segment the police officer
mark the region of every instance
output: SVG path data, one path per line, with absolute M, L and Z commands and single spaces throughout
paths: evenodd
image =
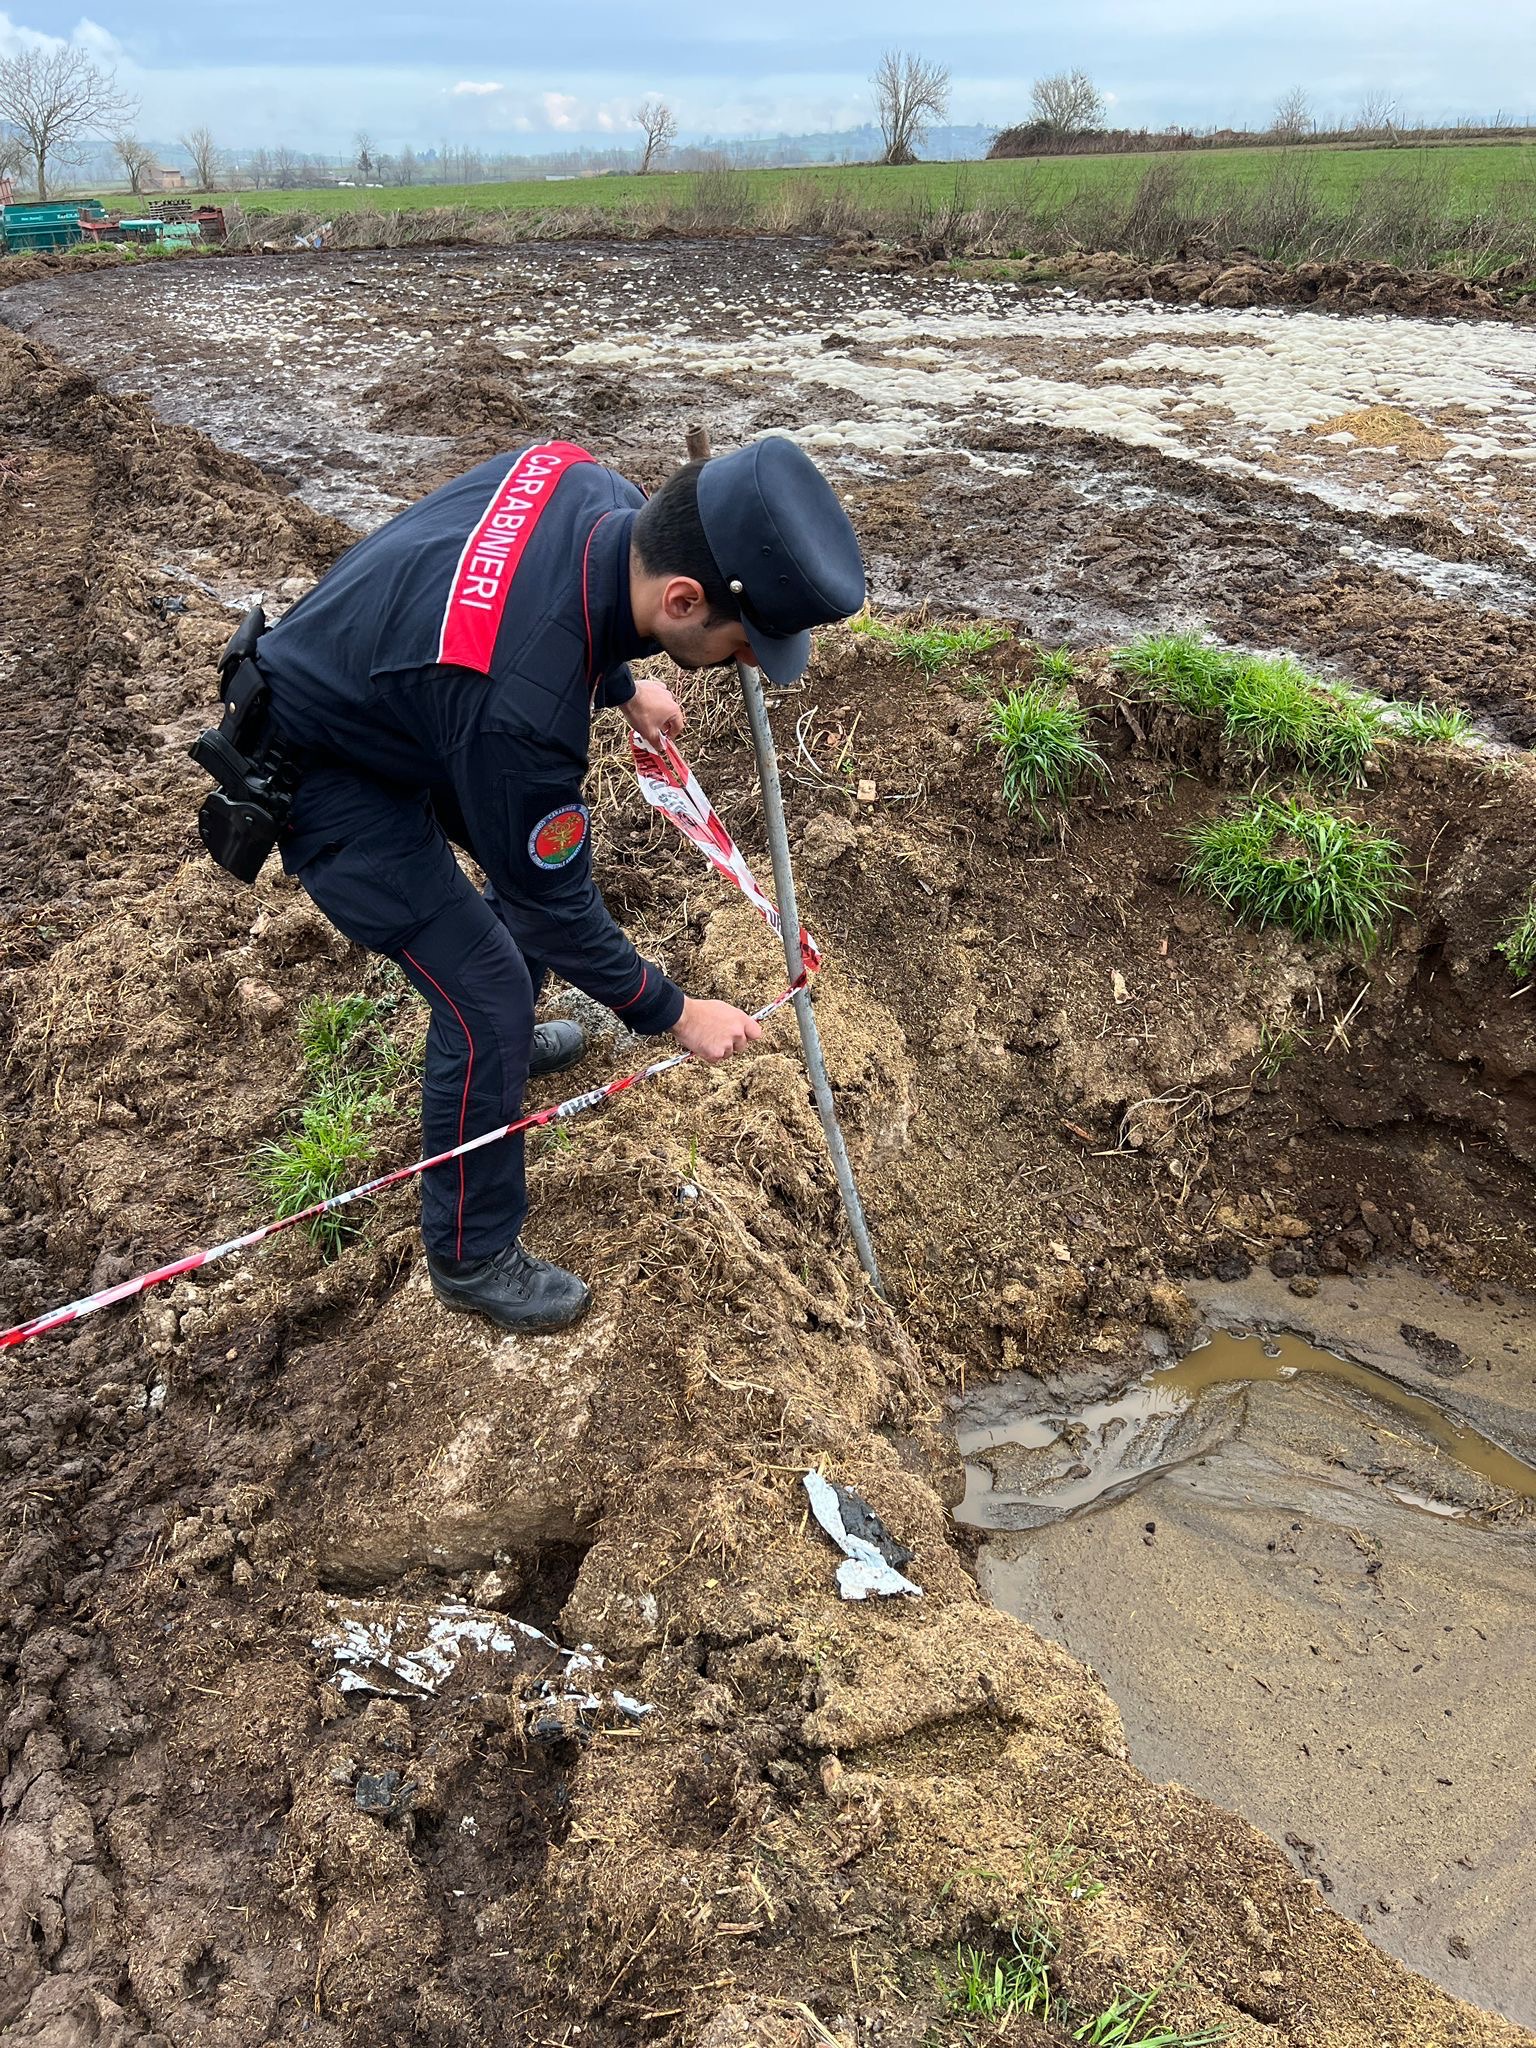
M 629 661 L 664 650 L 685 671 L 746 659 L 782 684 L 804 673 L 812 627 L 856 612 L 866 592 L 859 548 L 847 517 L 815 464 L 791 441 L 776 436 L 676 472 L 651 498 L 574 444 L 550 442 L 493 458 L 428 496 L 357 544 L 258 643 L 276 729 L 302 771 L 282 845 L 283 863 L 341 932 L 396 962 L 431 1007 L 422 1105 L 425 1150 L 441 1152 L 518 1116 L 525 1078 L 561 1070 L 582 1058 L 586 1038 L 569 1020 L 534 1026 L 534 1003 L 546 972 L 556 972 L 642 1034 L 670 1033 L 696 1057 L 721 1061 L 760 1035 L 760 1025 L 732 1004 L 689 997 L 613 923 L 590 877 L 590 818 L 582 796 L 593 712 L 612 707 L 651 745 L 682 730 L 685 714 L 665 685 L 632 677 Z M 437 1299 L 519 1331 L 557 1330 L 581 1316 L 591 1296 L 580 1277 L 528 1255 L 518 1240 L 527 1207 L 522 1140 L 514 1137 L 433 1169 L 423 1178 L 422 1229 Z M 489 878 L 478 893 L 462 872 L 449 841 L 467 849 Z

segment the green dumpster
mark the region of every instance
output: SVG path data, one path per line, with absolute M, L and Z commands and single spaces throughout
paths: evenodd
M 66 247 L 83 240 L 78 202 L 58 202 L 10 204 L 0 210 L 0 229 L 6 249 L 11 252 L 36 252 Z

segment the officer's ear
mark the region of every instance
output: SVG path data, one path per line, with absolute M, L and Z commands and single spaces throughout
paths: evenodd
M 685 624 L 698 622 L 707 612 L 707 602 L 702 585 L 696 580 L 686 576 L 678 575 L 668 578 L 661 596 L 662 616 L 671 623 Z

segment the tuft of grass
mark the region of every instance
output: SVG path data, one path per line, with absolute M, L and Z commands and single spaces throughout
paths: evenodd
M 389 987 L 381 997 L 357 993 L 337 998 L 318 996 L 305 1003 L 298 1018 L 299 1045 L 304 1064 L 317 1089 L 338 1088 L 344 1084 L 388 1086 L 401 1076 L 410 1061 L 389 1031 L 388 1018 L 402 1000 L 399 992 Z
M 1072 795 L 1084 771 L 1103 778 L 1107 771 L 1097 749 L 1087 735 L 1086 713 L 1075 702 L 1053 691 L 1025 685 L 990 703 L 980 743 L 994 745 L 1000 760 L 1005 801 L 1011 811 L 1028 807 L 1037 823 L 1042 822 L 1046 803 L 1060 804 Z
M 1261 1029 L 1259 1046 L 1252 1072 L 1255 1082 L 1272 1083 L 1277 1077 L 1281 1067 L 1311 1044 L 1307 1032 L 1287 1026 L 1267 1023 Z
M 1141 1994 L 1120 1990 L 1099 2012 L 1074 2010 L 1052 1984 L 1049 1970 L 1056 1946 L 1048 1931 L 1038 1928 L 1025 1937 L 1015 1928 L 1005 1954 L 995 1955 L 969 1945 L 957 1949 L 954 1976 L 936 1971 L 937 1985 L 951 2012 L 1006 2023 L 1019 2015 L 1051 2022 L 1087 2048 L 1214 2048 L 1228 2038 L 1228 2028 L 1185 2030 L 1166 2025 L 1154 2011 L 1168 1987 L 1164 1982 Z
M 1357 943 L 1368 953 L 1378 943 L 1408 881 L 1397 842 L 1343 818 L 1288 797 L 1257 796 L 1229 815 L 1209 822 L 1189 834 L 1194 852 L 1184 871 L 1189 882 L 1206 888 L 1244 920 L 1259 926 L 1282 924 L 1309 940 Z
M 1536 971 L 1536 894 L 1533 894 L 1504 937 L 1495 948 L 1504 958 L 1512 973 L 1521 981 L 1529 980 Z
M 1191 715 L 1218 718 L 1229 743 L 1257 766 L 1292 764 L 1309 773 L 1350 782 L 1360 781 L 1386 714 L 1377 701 L 1316 676 L 1288 655 L 1253 655 L 1187 635 L 1150 636 L 1114 651 L 1115 668 Z
M 901 658 L 911 660 L 930 677 L 957 661 L 980 654 L 1006 643 L 1013 637 L 1005 627 L 980 623 L 951 626 L 934 625 L 894 626 L 863 612 L 850 621 L 851 630 L 888 646 Z
M 300 1109 L 297 1129 L 285 1139 L 271 1141 L 259 1147 L 250 1164 L 252 1176 L 280 1218 L 294 1216 L 364 1176 L 374 1157 L 373 1126 L 378 1116 L 393 1106 L 391 1098 L 372 1091 L 325 1088 L 314 1094 Z M 305 1229 L 327 1258 L 337 1255 L 351 1229 L 342 1212 L 334 1211 L 313 1219 Z
M 1010 1950 L 1002 1956 L 992 1955 L 972 1946 L 957 1948 L 955 1976 L 936 1973 L 938 1987 L 951 2012 L 1004 2021 L 1018 2014 L 1049 2019 L 1053 1995 L 1048 1973 L 1052 1945 L 1047 1937 L 1037 1932 L 1024 1941 L 1016 1929 L 1010 1937 Z
M 1419 744 L 1465 744 L 1472 730 L 1472 718 L 1460 707 L 1437 706 L 1421 700 L 1415 703 L 1401 702 L 1395 706 L 1395 726 L 1404 739 Z
M 1078 663 L 1070 647 L 1063 645 L 1050 650 L 1037 648 L 1035 660 L 1036 675 L 1039 680 L 1052 683 L 1062 688 L 1072 685 L 1079 677 Z
M 401 976 L 398 988 L 387 982 L 383 995 L 316 996 L 304 1005 L 298 1017 L 298 1044 L 310 1087 L 290 1132 L 259 1147 L 249 1163 L 249 1173 L 279 1218 L 291 1217 L 339 1192 L 366 1174 L 375 1157 L 374 1124 L 397 1107 L 395 1089 L 412 1061 L 390 1032 L 387 1021 L 408 986 Z M 331 1212 L 306 1224 L 306 1232 L 328 1258 L 336 1256 L 356 1226 L 343 1212 Z
M 1213 2048 L 1228 2038 L 1227 2028 L 1205 2028 L 1192 2031 L 1169 2027 L 1149 2018 L 1165 1986 L 1143 1994 L 1120 1993 L 1100 2012 L 1084 2020 L 1072 2029 L 1072 2039 L 1091 2048 Z
M 329 1078 L 370 1035 L 378 1015 L 377 1001 L 361 993 L 335 998 L 319 996 L 310 999 L 301 1009 L 298 1021 L 299 1046 L 306 1068 L 319 1079 Z
M 1112 651 L 1112 664 L 1120 674 L 1133 677 L 1193 715 L 1214 715 L 1224 708 L 1223 680 L 1230 651 L 1192 635 L 1150 635 Z

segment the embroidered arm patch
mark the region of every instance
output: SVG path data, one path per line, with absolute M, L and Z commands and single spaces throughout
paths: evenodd
M 564 868 L 579 856 L 586 841 L 589 827 L 589 814 L 585 803 L 563 805 L 547 812 L 532 828 L 527 841 L 529 859 L 540 869 L 550 872 Z

